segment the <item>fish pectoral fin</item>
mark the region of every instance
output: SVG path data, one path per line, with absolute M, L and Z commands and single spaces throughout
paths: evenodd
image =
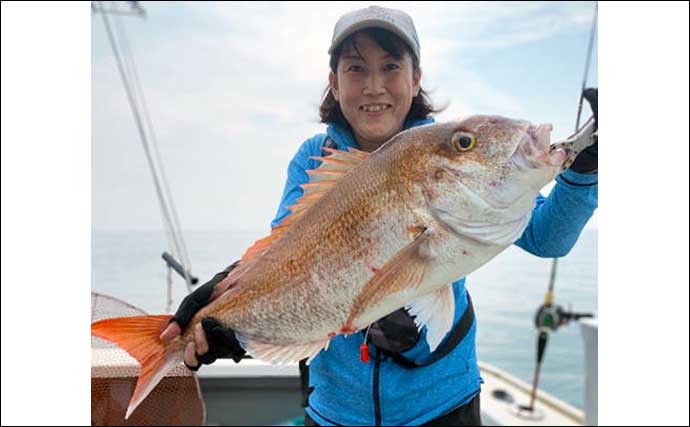
M 430 268 L 431 262 L 436 256 L 430 243 L 436 233 L 433 228 L 426 227 L 412 242 L 398 252 L 381 268 L 376 270 L 375 274 L 366 284 L 355 300 L 346 324 L 353 324 L 354 319 L 371 306 L 375 305 L 386 296 L 398 291 L 416 289 L 423 281 Z
M 303 359 L 307 358 L 307 364 L 323 349 L 327 349 L 330 338 L 319 341 L 293 345 L 281 345 L 265 343 L 248 338 L 238 333 L 237 339 L 246 352 L 254 358 L 264 361 L 274 365 L 284 365 L 298 362 Z
M 455 303 L 452 283 L 435 291 L 417 298 L 411 302 L 406 307 L 407 311 L 415 317 L 415 322 L 420 331 L 425 325 L 427 328 L 427 333 L 426 338 L 431 352 L 434 351 L 451 328 L 453 323 L 455 310 Z

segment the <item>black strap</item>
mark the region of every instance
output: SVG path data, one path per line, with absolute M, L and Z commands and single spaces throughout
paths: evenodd
M 469 294 L 467 291 L 467 307 L 462 317 L 453 330 L 452 334 L 446 342 L 444 346 L 433 352 L 431 357 L 428 361 L 421 363 L 407 358 L 399 354 L 389 354 L 396 362 L 408 368 L 416 368 L 433 364 L 447 355 L 460 343 L 467 334 L 473 323 L 475 317 L 472 302 Z
M 309 396 L 314 389 L 314 387 L 309 387 L 309 368 L 306 362 L 308 358 L 306 358 L 299 361 L 300 382 L 301 386 L 302 396 L 302 407 L 307 408 L 309 404 L 308 400 Z
M 448 354 L 462 341 L 469 331 L 474 321 L 475 316 L 472 302 L 468 291 L 467 296 L 468 303 L 465 311 L 460 320 L 453 329 L 452 334 L 443 346 L 434 352 L 429 360 L 424 363 L 420 363 L 414 360 L 409 359 L 399 354 L 387 353 L 394 361 L 403 366 L 410 369 L 431 365 L 444 357 Z M 302 396 L 302 407 L 309 407 L 308 397 L 315 388 L 309 386 L 309 368 L 306 363 L 307 358 L 299 361 L 299 367 Z

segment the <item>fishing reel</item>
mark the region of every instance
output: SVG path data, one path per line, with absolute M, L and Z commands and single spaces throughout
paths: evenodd
M 535 402 L 539 379 L 539 374 L 550 332 L 555 331 L 560 327 L 566 324 L 571 320 L 576 320 L 588 317 L 593 317 L 593 313 L 587 313 L 575 312 L 569 309 L 567 311 L 560 306 L 552 303 L 553 299 L 553 292 L 550 288 L 545 297 L 545 301 L 537 310 L 535 317 L 535 325 L 538 330 L 536 367 L 535 368 L 530 401 L 529 405 L 518 405 L 512 408 L 515 414 L 522 418 L 534 420 L 543 418 L 543 413 L 535 409 Z
M 578 320 L 582 318 L 589 318 L 593 317 L 593 313 L 576 312 L 569 310 L 566 311 L 562 306 L 544 303 L 538 308 L 535 317 L 535 325 L 537 329 L 544 332 L 555 331 L 560 327 L 572 320 Z

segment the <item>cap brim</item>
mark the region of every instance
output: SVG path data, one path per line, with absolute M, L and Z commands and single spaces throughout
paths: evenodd
M 339 34 L 333 41 L 328 51 L 329 55 L 349 36 L 358 31 L 368 28 L 381 28 L 389 31 L 395 34 L 403 40 L 408 45 L 415 56 L 419 59 L 419 54 L 417 49 L 415 46 L 415 41 L 411 39 L 411 37 L 394 25 L 387 21 L 373 18 L 357 22 L 348 27 Z

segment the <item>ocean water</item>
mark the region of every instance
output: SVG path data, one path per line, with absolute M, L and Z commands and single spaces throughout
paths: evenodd
M 472 296 L 478 323 L 477 344 L 479 359 L 496 366 L 531 384 L 536 358 L 536 331 L 534 327 L 534 313 L 543 300 L 549 279 L 551 260 L 536 257 L 516 247 L 512 246 L 477 271 L 468 276 L 467 286 Z M 104 231 L 94 230 L 92 234 L 92 290 L 118 298 L 152 313 L 165 313 L 167 298 L 167 270 L 161 257 L 162 252 L 168 250 L 164 231 Z M 579 328 L 574 322 L 550 334 L 540 376 L 540 388 L 579 408 L 583 408 L 584 394 L 584 355 L 583 342 Z M 585 229 L 571 252 L 559 261 L 555 285 L 555 303 L 577 311 L 597 313 L 597 230 Z M 189 231 L 184 234 L 191 260 L 193 273 L 203 283 L 242 255 L 245 249 L 265 233 L 259 232 L 219 230 L 215 231 Z M 173 312 L 186 294 L 185 282 L 173 273 Z

